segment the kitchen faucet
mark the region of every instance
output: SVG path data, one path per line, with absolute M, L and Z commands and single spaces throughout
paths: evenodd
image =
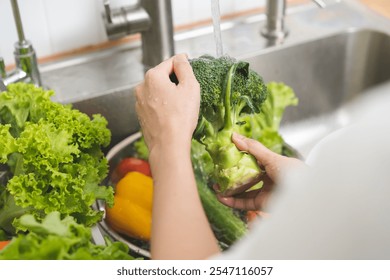
M 25 38 L 17 0 L 11 0 L 11 3 L 15 22 L 18 35 L 18 42 L 15 43 L 15 48 L 14 52 L 15 62 L 16 67 L 14 71 L 8 74 L 6 72 L 4 60 L 0 56 L 0 91 L 3 91 L 7 89 L 6 86 L 12 83 L 18 82 L 22 81 L 32 83 L 38 86 L 42 85 L 35 52 L 31 43 L 27 40 Z
M 147 67 L 153 67 L 174 54 L 173 26 L 171 0 L 140 0 L 136 5 L 123 7 L 111 10 L 110 4 L 110 0 L 104 0 L 104 4 L 105 12 L 103 16 L 107 35 L 110 40 L 117 39 L 132 34 L 140 32 L 142 37 L 143 64 Z
M 266 11 L 267 19 L 265 27 L 261 30 L 261 34 L 265 37 L 271 40 L 283 40 L 287 36 L 289 31 L 286 27 L 284 21 L 286 8 L 287 4 L 287 0 L 267 0 L 266 5 Z M 328 4 L 329 0 L 311 0 L 314 2 L 321 8 L 325 8 Z M 340 2 L 340 0 L 333 0 L 333 2 Z

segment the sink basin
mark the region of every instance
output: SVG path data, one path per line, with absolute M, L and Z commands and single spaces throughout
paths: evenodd
M 263 54 L 254 55 L 242 58 L 248 61 L 253 69 L 262 75 L 265 81 L 282 81 L 292 87 L 299 99 L 299 106 L 292 108 L 288 108 L 284 117 L 281 131 L 287 141 L 305 155 L 319 139 L 334 130 L 347 124 L 352 121 L 347 111 L 342 109 L 353 100 L 363 95 L 371 88 L 390 80 L 390 35 L 372 30 L 351 30 L 327 37 L 288 47 L 282 48 Z
M 346 104 L 360 96 L 370 88 L 390 80 L 390 36 L 385 33 L 373 30 L 363 29 L 355 29 L 341 32 L 317 39 L 296 44 L 276 47 L 239 57 L 241 59 L 250 62 L 251 67 L 261 75 L 266 82 L 275 81 L 281 81 L 292 87 L 299 99 L 299 106 L 287 108 L 282 124 L 281 132 L 287 142 L 305 156 L 316 142 L 324 136 L 334 130 L 345 125 L 350 121 L 348 112 L 341 110 Z M 73 103 L 75 107 L 89 114 L 100 113 L 107 118 L 113 135 L 111 147 L 126 137 L 139 130 L 139 126 L 134 108 L 135 99 L 133 94 L 135 83 L 128 86 L 113 90 L 107 94 Z

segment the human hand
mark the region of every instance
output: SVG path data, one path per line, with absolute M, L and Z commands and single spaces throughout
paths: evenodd
M 173 142 L 190 145 L 193 132 L 196 127 L 199 113 L 200 101 L 200 87 L 194 75 L 187 58 L 185 54 L 179 54 L 174 56 L 151 69 L 145 74 L 145 80 L 136 89 L 136 110 L 146 144 L 151 152 L 158 146 Z M 169 77 L 171 73 L 175 73 L 178 80 L 178 84 L 173 83 Z
M 263 181 L 263 187 L 260 189 L 244 192 L 235 196 L 227 197 L 217 193 L 217 197 L 219 201 L 227 206 L 238 209 L 247 210 L 260 210 L 264 209 L 271 193 L 280 176 L 281 170 L 292 167 L 293 166 L 304 165 L 304 163 L 298 159 L 286 157 L 273 152 L 257 141 L 243 136 L 233 132 L 232 140 L 239 150 L 247 152 L 253 155 L 257 160 L 261 169 L 263 170 L 263 174 L 260 179 Z M 214 187 L 218 189 L 218 186 Z

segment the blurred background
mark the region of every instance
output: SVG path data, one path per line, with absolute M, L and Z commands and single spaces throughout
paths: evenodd
M 38 58 L 47 58 L 54 55 L 65 55 L 69 52 L 79 52 L 101 47 L 110 47 L 103 44 L 107 41 L 107 37 L 101 15 L 104 11 L 103 0 L 18 0 L 19 6 L 26 38 L 33 42 Z M 190 28 L 192 25 L 211 24 L 211 17 L 210 0 L 172 0 L 173 23 L 176 29 Z M 13 55 L 14 47 L 17 37 L 10 0 L 0 0 L 0 54 L 4 59 L 6 65 L 12 65 L 14 61 Z M 264 6 L 266 0 L 220 0 L 220 11 L 222 16 L 233 16 L 249 12 L 256 12 Z M 111 7 L 114 8 L 136 4 L 138 0 L 111 0 Z M 305 1 L 292 1 L 296 3 Z

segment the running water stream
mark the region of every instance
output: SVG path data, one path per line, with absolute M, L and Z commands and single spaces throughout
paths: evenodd
M 212 16 L 214 31 L 214 35 L 216 46 L 216 56 L 219 57 L 223 55 L 222 38 L 221 34 L 220 21 L 220 13 L 219 0 L 211 0 L 211 8 Z

